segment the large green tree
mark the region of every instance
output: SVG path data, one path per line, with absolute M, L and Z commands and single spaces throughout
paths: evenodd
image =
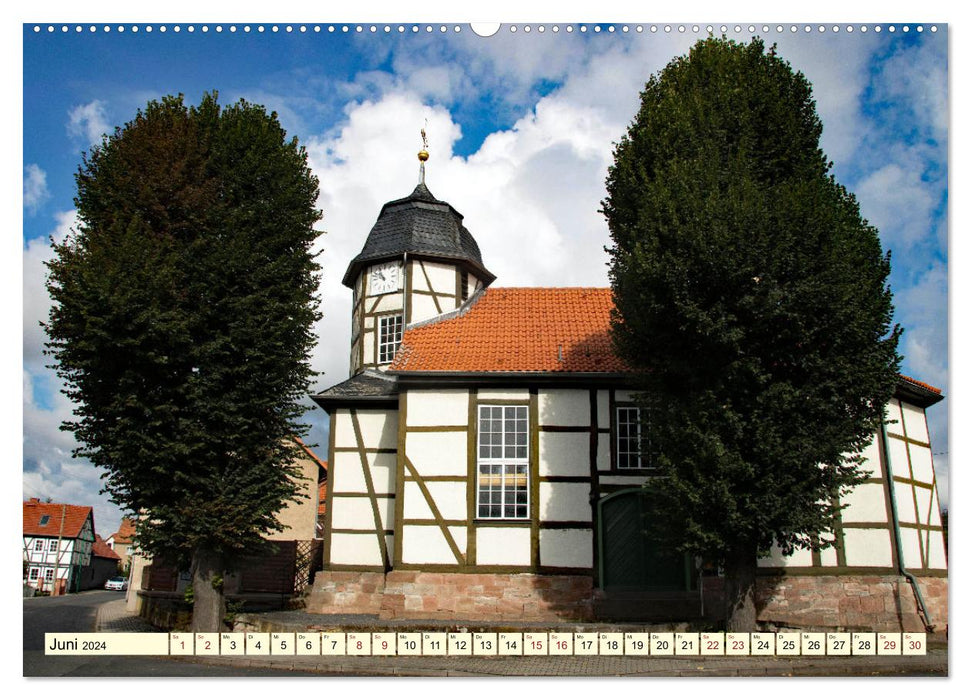
M 636 370 L 649 423 L 649 448 L 660 477 L 649 484 L 656 512 L 650 527 L 681 549 L 724 566 L 727 629 L 751 631 L 755 624 L 754 588 L 757 557 L 776 543 L 784 551 L 830 546 L 839 496 L 860 482 L 859 452 L 872 438 L 897 381 L 899 328 L 892 326 L 892 300 L 887 281 L 890 266 L 875 229 L 862 219 L 855 198 L 835 180 L 819 142 L 822 130 L 808 80 L 757 39 L 745 44 L 709 37 L 650 78 L 642 92 L 640 111 L 616 147 L 603 206 L 612 238 L 610 273 L 616 307 L 612 332 L 617 350 Z
M 48 288 L 53 302 L 48 325 L 48 351 L 73 403 L 76 420 L 65 424 L 82 446 L 76 452 L 105 471 L 105 491 L 128 512 L 138 516 L 138 546 L 153 555 L 191 567 L 194 595 L 193 630 L 218 631 L 226 610 L 220 581 L 237 556 L 259 542 L 262 533 L 280 527 L 274 512 L 297 497 L 295 447 L 290 437 L 305 431 L 300 403 L 313 374 L 309 364 L 317 306 L 318 266 L 312 254 L 318 184 L 296 139 L 288 140 L 275 115 L 243 101 L 223 109 L 214 93 L 205 95 L 198 106 L 186 107 L 181 96 L 155 101 L 89 151 L 76 177 L 79 226 L 57 249 L 49 267 Z

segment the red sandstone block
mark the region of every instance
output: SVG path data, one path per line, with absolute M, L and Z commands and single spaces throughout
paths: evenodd
M 447 609 L 447 607 L 442 607 L 437 596 L 431 595 L 421 595 L 422 605 L 422 609 L 426 611 L 433 611 Z
M 420 573 L 417 578 L 417 582 L 423 584 L 433 586 L 439 586 L 445 583 L 445 576 L 441 573 Z
M 868 596 L 860 598 L 860 611 L 865 614 L 874 614 L 881 613 L 887 610 L 886 605 L 889 601 L 892 605 L 892 599 L 882 597 Z
M 414 583 L 420 573 L 416 571 L 398 570 L 393 570 L 386 575 L 386 578 L 389 584 L 393 582 L 396 584 L 407 583 Z
M 522 617 L 524 610 L 524 603 L 512 600 L 499 600 L 496 604 L 497 613 L 505 619 L 518 618 Z

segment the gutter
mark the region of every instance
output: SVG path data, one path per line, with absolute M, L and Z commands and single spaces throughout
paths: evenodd
M 882 417 L 880 425 L 882 449 L 885 457 L 884 462 L 890 498 L 891 512 L 891 519 L 894 530 L 894 537 L 897 555 L 899 573 L 909 581 L 917 600 L 919 609 L 925 621 L 924 625 L 927 632 L 932 632 L 935 626 L 932 621 L 931 616 L 924 600 L 916 577 L 905 568 L 903 547 L 901 540 L 901 535 L 892 469 L 890 461 L 889 439 L 887 433 L 885 421 Z

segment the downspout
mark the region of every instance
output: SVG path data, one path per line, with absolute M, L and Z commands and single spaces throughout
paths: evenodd
M 881 417 L 881 437 L 891 508 L 891 519 L 894 530 L 894 536 L 897 554 L 899 573 L 908 579 L 912 588 L 925 621 L 925 629 L 930 632 L 934 627 L 929 611 L 924 600 L 916 577 L 905 568 L 904 557 L 893 478 L 893 474 L 890 459 L 889 441 L 885 421 Z

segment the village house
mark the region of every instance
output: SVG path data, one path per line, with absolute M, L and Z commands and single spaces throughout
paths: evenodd
M 118 531 L 110 535 L 105 541 L 106 545 L 112 549 L 119 557 L 122 570 L 127 570 L 129 565 L 135 532 L 134 523 L 128 518 L 122 517 Z
M 39 591 L 55 594 L 77 592 L 85 588 L 84 569 L 92 564 L 92 549 L 95 539 L 93 511 L 92 507 L 43 502 L 35 497 L 23 502 L 23 545 L 24 583 Z
M 702 616 L 718 609 L 719 573 L 685 557 L 661 556 L 644 534 L 641 485 L 652 476 L 651 464 L 641 452 L 641 420 L 625 365 L 613 353 L 609 333 L 612 301 L 610 288 L 498 288 L 460 214 L 450 203 L 436 199 L 423 181 L 427 152 L 421 151 L 421 181 L 410 195 L 384 204 L 359 254 L 351 260 L 342 281 L 353 292 L 349 378 L 313 397 L 330 417 L 323 564 L 308 599 L 308 612 L 377 614 L 386 618 L 488 620 L 622 619 L 657 620 Z M 902 376 L 888 409 L 887 429 L 876 435 L 864 455 L 869 478 L 847 500 L 837 528 L 836 547 L 784 556 L 776 551 L 759 561 L 758 616 L 765 625 L 895 630 L 947 625 L 947 575 L 942 529 L 925 409 L 943 399 L 938 389 Z
M 320 565 L 322 542 L 318 524 L 324 510 L 318 495 L 326 492 L 329 464 L 317 456 L 313 449 L 298 438 L 293 438 L 298 451 L 296 463 L 299 472 L 297 500 L 287 503 L 277 514 L 281 529 L 263 534 L 265 544 L 261 551 L 254 551 L 236 565 L 225 577 L 224 590 L 228 599 L 235 603 L 246 603 L 252 607 L 271 607 L 283 605 L 289 598 L 302 592 Z M 163 562 L 153 562 L 152 558 L 136 549 L 130 551 L 131 559 L 130 581 L 126 609 L 162 621 L 157 611 L 170 608 L 173 601 L 180 601 L 190 581 L 189 573 Z

